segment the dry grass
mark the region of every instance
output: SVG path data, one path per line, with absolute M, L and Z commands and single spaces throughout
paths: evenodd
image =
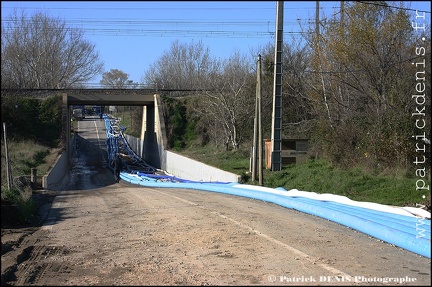
M 36 143 L 30 140 L 24 141 L 8 141 L 8 150 L 9 160 L 12 176 L 14 178 L 21 176 L 30 176 L 31 168 L 37 168 L 37 176 L 42 176 L 48 173 L 55 163 L 62 151 L 62 147 L 55 148 L 53 149 Z M 7 184 L 7 178 L 6 155 L 4 142 L 2 140 L 2 148 L 4 152 L 1 153 L 1 180 L 2 190 Z

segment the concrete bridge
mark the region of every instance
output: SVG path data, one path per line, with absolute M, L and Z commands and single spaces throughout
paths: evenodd
M 24 97 L 42 98 L 57 95 L 61 95 L 63 100 L 62 115 L 63 128 L 65 132 L 65 151 L 57 166 L 58 170 L 53 173 L 52 178 L 58 178 L 69 167 L 71 156 L 71 132 L 71 117 L 70 106 L 75 105 L 124 106 L 140 106 L 143 108 L 141 133 L 140 139 L 125 135 L 127 140 L 131 145 L 133 150 L 148 163 L 155 167 L 166 171 L 177 176 L 193 180 L 212 181 L 237 182 L 241 179 L 238 175 L 220 170 L 174 153 L 167 150 L 167 142 L 164 119 L 162 113 L 161 98 L 158 90 L 152 89 L 66 89 L 60 90 L 56 89 L 48 90 L 2 90 L 2 92 Z M 44 187 L 49 188 L 50 180 L 48 175 L 43 182 Z M 169 92 L 167 89 L 161 92 Z
M 62 92 L 63 100 L 63 125 L 67 131 L 71 131 L 70 105 L 77 105 L 122 106 L 142 106 L 143 110 L 142 117 L 141 138 L 143 143 L 142 150 L 147 152 L 140 154 L 145 161 L 158 168 L 162 167 L 161 158 L 163 158 L 161 153 L 166 145 L 166 140 L 165 127 L 160 104 L 160 97 L 156 90 L 151 89 L 75 89 Z M 70 133 L 66 132 L 66 143 L 70 144 Z M 69 159 L 71 149 L 68 145 L 67 150 Z

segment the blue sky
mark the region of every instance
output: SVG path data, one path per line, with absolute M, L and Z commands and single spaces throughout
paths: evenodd
M 95 44 L 105 65 L 105 70 L 118 69 L 128 74 L 131 81 L 140 82 L 148 67 L 157 61 L 175 40 L 185 43 L 202 41 L 205 47 L 209 47 L 212 58 L 228 58 L 236 50 L 249 55 L 251 50 L 256 51 L 261 47 L 274 42 L 276 11 L 276 1 L 129 1 L 27 1 L 1 1 L 1 14 L 2 20 L 10 15 L 14 8 L 23 9 L 30 15 L 37 11 L 45 12 L 49 15 L 63 19 L 69 26 L 81 28 L 85 31 L 86 39 Z M 315 18 L 316 1 L 284 1 L 284 41 L 292 36 L 300 40 L 300 24 L 305 25 Z M 339 9 L 341 1 L 320 1 L 321 17 L 331 15 Z M 426 15 L 430 24 L 430 1 L 412 1 L 409 8 L 428 11 Z M 90 82 L 97 85 L 101 78 L 101 74 Z M 414 11 L 408 11 L 414 15 Z

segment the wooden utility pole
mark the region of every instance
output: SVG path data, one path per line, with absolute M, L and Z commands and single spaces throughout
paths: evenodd
M 263 143 L 262 134 L 262 118 L 261 113 L 262 115 L 261 100 L 262 91 L 261 84 L 261 55 L 258 55 L 257 66 L 256 98 L 255 115 L 254 122 L 254 133 L 252 153 L 252 182 L 256 182 L 257 171 L 257 167 L 259 171 L 259 184 L 262 185 L 263 183 L 263 163 L 262 165 L 263 157 L 263 150 L 262 141 Z
M 319 1 L 316 1 L 316 9 L 315 22 L 316 26 L 315 30 L 317 38 L 318 40 L 320 33 L 319 20 L 319 16 L 320 8 Z
M 6 123 L 3 123 L 4 135 L 5 153 L 6 165 L 7 175 L 8 189 L 11 190 L 12 188 L 12 176 L 11 172 L 9 156 L 8 151 L 7 138 Z
M 256 181 L 257 171 L 257 161 L 258 131 L 258 111 L 259 113 L 258 104 L 258 72 L 259 74 L 258 63 L 257 66 L 257 73 L 256 94 L 256 103 L 255 107 L 254 126 L 253 142 L 252 151 L 252 166 L 251 170 L 252 176 L 251 180 L 254 182 Z M 258 60 L 260 58 L 260 54 L 259 56 Z
M 261 56 L 260 54 L 258 58 L 257 69 L 257 92 L 258 114 L 258 159 L 259 181 L 259 185 L 262 186 L 263 184 L 263 147 L 262 126 L 262 107 L 261 103 L 262 95 L 261 74 L 262 73 L 261 64 Z
M 273 103 L 272 122 L 271 147 L 271 171 L 279 171 L 282 167 L 282 152 L 281 154 L 282 146 L 282 58 L 283 36 L 283 17 L 284 1 L 277 1 L 276 29 L 275 42 L 275 50 L 274 73 Z
M 344 18 L 345 10 L 345 1 L 341 1 L 340 4 L 341 5 L 340 12 L 340 21 L 341 31 L 343 30 L 344 24 L 344 20 L 345 16 Z

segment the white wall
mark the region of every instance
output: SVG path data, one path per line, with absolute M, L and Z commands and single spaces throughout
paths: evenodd
M 240 176 L 233 173 L 222 170 L 189 158 L 180 155 L 170 151 L 165 151 L 166 158 L 164 170 L 173 175 L 180 178 L 197 181 L 227 182 L 240 182 Z

